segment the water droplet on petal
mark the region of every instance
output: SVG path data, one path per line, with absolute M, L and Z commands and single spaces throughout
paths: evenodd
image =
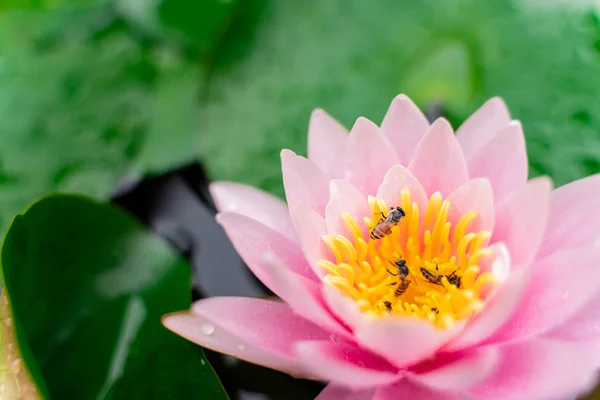
M 340 337 L 333 334 L 330 335 L 330 340 L 334 342 L 335 343 L 339 343 L 341 341 Z
M 245 350 L 245 345 L 243 344 L 239 344 L 238 343 L 237 348 L 242 351 Z
M 215 329 L 213 325 L 206 323 L 201 326 L 201 332 L 205 335 L 211 335 L 214 333 Z

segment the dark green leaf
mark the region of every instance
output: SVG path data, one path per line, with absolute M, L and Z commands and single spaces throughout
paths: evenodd
M 279 150 L 286 147 L 305 155 L 308 119 L 312 108 L 322 107 L 349 127 L 358 116 L 367 116 L 379 124 L 393 96 L 404 91 L 425 109 L 441 102 L 455 127 L 489 97 L 499 95 L 505 99 L 514 117 L 523 121 L 533 174 L 548 173 L 560 184 L 600 170 L 600 103 L 596 100 L 600 89 L 600 37 L 597 20 L 572 9 L 560 9 L 549 6 L 540 11 L 519 0 L 418 0 L 365 2 L 357 0 L 309 1 L 297 2 L 249 0 L 238 3 L 238 10 L 214 62 L 202 119 L 202 150 L 214 178 L 248 182 L 282 195 L 279 161 Z
M 148 33 L 159 38 L 178 42 L 193 48 L 205 56 L 210 53 L 218 43 L 228 26 L 237 0 L 124 0 L 117 3 L 117 7 L 122 14 L 136 25 Z
M 237 0 L 162 0 L 159 9 L 160 20 L 167 30 L 187 40 L 202 52 L 207 52 L 214 47 L 227 28 L 234 6 Z
M 42 200 L 14 219 L 6 237 L 2 253 L 2 259 L 5 287 L 12 306 L 17 338 L 25 360 L 37 382 L 46 386 L 53 399 L 105 399 L 227 399 L 211 367 L 205 360 L 201 349 L 166 330 L 159 321 L 164 313 L 190 308 L 190 271 L 188 265 L 165 244 L 146 231 L 131 218 L 118 209 L 75 196 L 54 196 Z

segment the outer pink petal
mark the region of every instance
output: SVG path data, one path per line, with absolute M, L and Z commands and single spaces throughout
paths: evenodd
M 282 150 L 281 155 L 283 181 L 287 202 L 290 210 L 293 210 L 301 204 L 305 204 L 317 211 L 320 215 L 324 215 L 325 207 L 327 205 L 329 194 L 329 181 L 323 172 L 315 165 L 304 157 L 298 156 L 293 152 L 289 150 Z
M 406 95 L 402 94 L 396 97 L 392 102 L 385 116 L 381 125 L 381 130 L 388 138 L 396 152 L 400 163 L 407 166 L 412 157 L 415 148 L 429 127 L 429 123 L 426 117 L 412 101 Z
M 371 400 L 374 392 L 374 389 L 353 390 L 346 387 L 342 386 L 332 383 L 329 383 L 314 400 Z
M 487 377 L 495 368 L 499 359 L 498 349 L 493 347 L 487 347 L 459 353 L 450 353 L 438 355 L 435 359 L 423 363 L 413 368 L 407 378 L 435 390 L 456 392 L 466 390 L 476 385 Z
M 202 346 L 218 352 L 224 353 L 243 360 L 270 368 L 282 371 L 291 375 L 296 376 L 303 377 L 308 375 L 304 371 L 304 367 L 300 361 L 295 358 L 257 346 L 251 344 L 241 338 L 233 331 L 223 329 L 219 329 L 219 336 L 215 338 L 202 333 L 202 326 L 213 326 L 209 319 L 186 312 L 163 316 L 163 323 L 168 329 L 190 341 Z
M 323 380 L 331 381 L 353 389 L 364 389 L 391 383 L 399 379 L 396 369 L 384 360 L 372 354 L 353 345 L 331 341 L 304 341 L 295 344 L 296 354 L 303 362 L 307 371 Z
M 600 341 L 600 290 L 591 300 L 574 315 L 549 332 L 544 335 L 558 340 L 577 341 Z
M 549 214 L 551 189 L 551 181 L 543 177 L 531 180 L 525 185 L 503 198 L 496 206 L 496 223 L 491 242 L 504 242 L 509 250 L 513 266 L 526 267 L 533 261 L 538 248 L 544 234 Z
M 544 238 L 538 254 L 538 259 L 555 251 L 570 248 L 591 244 L 600 238 L 600 213 L 598 209 L 598 196 L 600 192 L 600 174 L 579 180 L 558 188 L 552 194 L 550 213 L 550 217 Z
M 506 125 L 510 122 L 510 114 L 505 104 L 502 99 L 498 97 L 493 97 L 485 103 L 473 114 L 465 121 L 457 131 L 456 136 L 463 150 L 464 156 L 468 160 L 484 145 L 490 140 Z
M 397 157 L 389 141 L 381 132 L 377 126 L 366 118 L 360 117 L 358 119 L 350 132 L 346 147 L 346 177 L 348 181 L 365 194 L 369 194 L 374 195 L 385 174 L 391 166 L 398 163 Z
M 347 181 L 335 179 L 330 182 L 330 200 L 325 212 L 327 229 L 330 235 L 342 235 L 351 239 L 352 235 L 349 229 L 340 217 L 342 212 L 347 212 L 351 214 L 362 228 L 364 237 L 368 237 L 368 230 L 363 221 L 363 217 L 372 215 L 366 197 L 357 189 Z
M 559 399 L 575 393 L 588 385 L 591 377 L 595 375 L 595 371 L 593 367 L 594 357 L 584 346 L 580 346 L 565 342 L 552 341 L 538 338 L 530 341 L 506 345 L 501 347 L 500 361 L 495 371 L 486 379 L 475 388 L 469 391 L 470 394 L 488 399 L 518 400 L 529 399 Z
M 220 212 L 234 212 L 248 217 L 258 221 L 284 235 L 292 240 L 297 241 L 296 232 L 290 216 L 289 210 L 286 203 L 280 199 L 268 193 L 248 185 L 231 182 L 215 182 L 209 185 L 210 193 L 216 204 L 217 208 Z
M 271 290 L 280 297 L 298 314 L 320 326 L 329 332 L 347 338 L 351 338 L 351 335 L 346 328 L 335 319 L 329 312 L 323 300 L 321 292 L 321 285 L 296 274 L 292 272 L 272 253 L 266 253 L 263 257 L 263 261 L 265 273 L 268 277 L 271 284 Z
M 202 346 L 246 360 L 250 362 L 281 370 L 296 375 L 305 375 L 293 352 L 293 343 L 299 340 L 323 340 L 329 338 L 329 334 L 306 320 L 294 314 L 290 308 L 283 303 L 251 298 L 216 297 L 195 302 L 192 311 L 163 316 L 163 323 L 167 328 L 189 340 Z
M 408 169 L 401 165 L 395 165 L 387 172 L 377 192 L 377 197 L 385 200 L 386 204 L 390 206 L 396 206 L 401 204 L 401 190 L 407 187 L 410 191 L 412 202 L 416 202 L 422 211 L 428 202 L 428 199 L 423 188 L 417 179 Z
M 345 169 L 345 161 L 344 156 L 346 143 L 348 136 L 348 131 L 337 121 L 322 109 L 315 109 L 312 114 L 309 125 L 308 142 L 308 159 L 321 169 L 330 179 L 343 177 Z
M 402 368 L 417 362 L 432 355 L 463 327 L 458 325 L 455 329 L 439 330 L 430 323 L 416 318 L 405 317 L 407 318 L 393 318 L 373 320 L 367 319 L 357 326 L 354 332 L 356 339 L 363 348 L 367 348 L 385 358 L 398 367 Z
M 456 351 L 474 346 L 485 340 L 497 331 L 508 319 L 515 311 L 523 292 L 526 282 L 526 280 L 522 271 L 517 271 L 509 276 L 498 288 L 497 290 L 490 298 L 482 311 L 469 322 L 461 334 L 456 336 L 448 345 L 444 347 L 443 351 Z
M 411 382 L 407 379 L 403 379 L 397 383 L 379 388 L 375 393 L 371 400 L 464 400 L 464 396 L 453 393 L 436 391 Z
M 319 268 L 316 264 L 318 260 L 331 258 L 330 251 L 324 243 L 321 238 L 327 234 L 325 219 L 311 208 L 305 205 L 300 205 L 293 211 L 292 215 L 304 254 L 315 274 L 320 277 L 324 276 L 326 272 Z
M 428 195 L 432 194 L 438 191 L 445 197 L 458 187 L 467 181 L 468 177 L 467 165 L 461 149 L 449 123 L 444 119 L 438 119 L 431 126 L 415 149 L 413 158 L 407 167 L 418 179 Z
M 228 212 L 217 214 L 217 221 L 222 225 L 237 251 L 252 271 L 266 286 L 270 286 L 269 278 L 265 274 L 262 267 L 262 254 L 267 251 L 272 251 L 295 273 L 314 281 L 319 281 L 298 245 L 277 232 L 255 220 L 239 214 Z
M 512 121 L 508 126 L 503 129 L 493 138 L 477 151 L 468 162 L 469 170 L 469 174 L 471 178 L 480 177 L 488 179 L 491 183 L 496 201 L 523 185 L 527 181 L 528 173 L 528 163 L 524 137 L 521 124 L 517 121 Z
M 468 181 L 453 192 L 448 198 L 451 205 L 449 216 L 449 220 L 455 224 L 457 223 L 461 216 L 470 211 L 476 211 L 478 215 L 477 219 L 470 225 L 470 231 L 486 230 L 492 233 L 495 221 L 494 210 L 494 202 L 491 185 L 486 179 L 481 178 Z
M 597 261 L 600 257 L 600 247 L 588 247 L 569 250 L 555 254 L 535 263 L 529 272 L 531 278 L 519 303 L 517 310 L 496 334 L 487 342 L 491 343 L 504 342 L 519 338 L 526 338 L 546 331 L 557 326 L 576 313 L 591 300 L 598 291 L 600 284 L 600 268 L 597 268 Z

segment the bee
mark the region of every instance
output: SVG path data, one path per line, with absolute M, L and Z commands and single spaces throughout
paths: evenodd
M 426 268 L 422 267 L 421 266 L 420 270 L 424 278 L 430 283 L 434 284 L 441 285 L 441 275 L 440 277 L 438 273 L 439 271 L 437 264 L 436 265 L 436 271 L 435 275 L 430 272 Z
M 461 277 L 455 274 L 456 270 L 451 273 L 452 274 L 446 275 L 446 279 L 447 278 L 449 283 L 456 286 L 458 288 L 460 288 L 461 282 Z
M 436 268 L 435 275 L 430 272 L 425 268 L 420 268 L 421 273 L 428 282 L 433 284 L 442 285 L 441 279 L 444 276 L 447 278 L 449 283 L 456 286 L 458 288 L 460 288 L 461 282 L 461 277 L 456 275 L 456 269 L 450 274 L 446 275 L 439 275 L 439 268 L 436 263 Z
M 394 273 L 388 269 L 388 273 L 393 276 L 398 276 L 401 281 L 392 283 L 389 285 L 398 285 L 394 294 L 394 295 L 398 297 L 405 293 L 409 286 L 411 281 L 406 279 L 410 272 L 408 268 L 405 260 L 401 259 L 397 259 L 391 264 L 396 267 L 398 272 Z
M 404 294 L 408 288 L 411 282 L 410 280 L 401 280 L 399 283 L 399 284 L 394 293 L 395 296 L 398 297 Z
M 389 263 L 396 267 L 398 271 L 398 273 L 396 274 L 392 272 L 388 269 L 388 273 L 393 276 L 399 276 L 401 280 L 403 280 L 407 278 L 409 273 L 409 270 L 407 266 L 406 261 L 400 258 L 396 260 L 395 259 L 394 263 Z
M 400 207 L 391 207 L 389 212 L 387 216 L 381 212 L 381 217 L 373 228 L 370 234 L 370 238 L 374 240 L 380 239 L 390 234 L 393 226 L 397 225 L 404 216 L 406 215 L 404 210 Z
M 390 314 L 392 311 L 392 303 L 388 301 L 384 301 L 383 303 L 386 308 L 386 309 Z

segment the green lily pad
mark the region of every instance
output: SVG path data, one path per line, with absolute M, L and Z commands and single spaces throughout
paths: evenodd
M 240 181 L 259 186 L 279 195 L 283 194 L 279 161 L 279 149 L 288 148 L 305 155 L 308 120 L 312 108 L 322 107 L 348 127 L 361 115 L 379 123 L 394 96 L 403 92 L 415 99 L 424 110 L 442 103 L 446 115 L 456 127 L 487 99 L 493 96 L 503 96 L 516 120 L 523 122 L 533 175 L 548 174 L 560 184 L 600 171 L 600 104 L 596 99 L 600 90 L 600 36 L 595 13 L 584 14 L 579 10 L 554 7 L 530 7 L 522 0 L 388 1 L 371 2 L 346 0 L 290 2 L 256 0 L 239 3 L 237 14 L 215 57 L 203 112 L 200 153 L 204 155 L 213 178 Z
M 169 246 L 159 240 L 119 209 L 76 196 L 58 195 L 43 199 L 15 218 L 7 234 L 2 251 L 4 287 L 13 311 L 12 320 L 24 362 L 44 396 L 59 399 L 227 399 L 225 392 L 200 348 L 169 332 L 161 325 L 160 318 L 164 313 L 190 308 L 190 268 Z

